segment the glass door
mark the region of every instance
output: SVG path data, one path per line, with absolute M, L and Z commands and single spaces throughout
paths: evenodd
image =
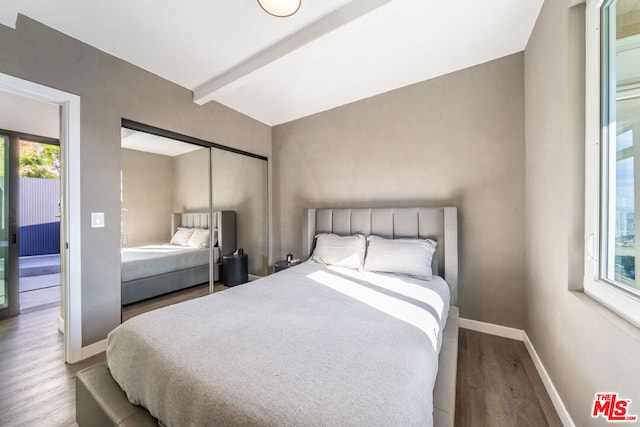
M 15 198 L 17 194 L 17 179 L 13 176 L 16 172 L 15 162 L 19 153 L 19 145 L 16 137 L 0 134 L 0 319 L 20 314 L 19 313 L 18 278 L 17 235 L 16 225 Z
M 8 221 L 8 168 L 9 154 L 8 150 L 9 144 L 9 137 L 0 134 L 0 154 L 2 157 L 0 161 L 0 309 L 6 310 L 8 307 L 8 278 L 6 273 L 8 272 L 8 249 L 9 245 Z

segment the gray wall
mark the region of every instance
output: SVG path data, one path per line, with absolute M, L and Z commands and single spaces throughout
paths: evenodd
M 123 148 L 121 152 L 122 188 L 122 225 L 123 247 L 131 247 L 168 242 L 170 238 L 171 218 L 173 203 L 174 170 L 172 157 Z
M 301 214 L 304 207 L 381 205 L 453 205 L 459 207 L 460 223 L 461 279 L 460 305 L 462 317 L 520 328 L 524 327 L 524 106 L 523 57 L 520 53 L 275 127 L 273 131 L 273 164 L 274 220 L 273 247 L 274 259 L 282 259 L 288 251 L 301 257 Z
M 173 158 L 174 172 L 175 181 L 173 191 L 173 212 L 205 212 L 209 211 L 210 200 L 209 183 L 209 179 L 210 161 L 208 148 L 202 148 Z
M 109 331 L 120 323 L 120 133 L 121 119 L 125 118 L 203 139 L 261 154 L 271 157 L 271 128 L 228 108 L 212 102 L 204 106 L 193 104 L 191 92 L 161 78 L 53 30 L 23 16 L 19 16 L 16 29 L 0 26 L 0 72 L 76 94 L 81 97 L 81 140 L 82 284 L 82 341 L 85 346 L 104 339 Z M 106 228 L 90 229 L 90 212 L 105 212 Z
M 605 391 L 620 392 L 622 397 L 632 399 L 632 414 L 640 413 L 639 379 L 640 375 L 640 330 L 627 323 L 579 291 L 582 286 L 583 265 L 584 165 L 584 6 L 569 7 L 571 0 L 546 0 L 525 53 L 526 169 L 526 259 L 527 282 L 526 291 L 526 331 L 577 426 L 606 424 L 601 418 L 598 424 L 590 415 L 595 393 Z

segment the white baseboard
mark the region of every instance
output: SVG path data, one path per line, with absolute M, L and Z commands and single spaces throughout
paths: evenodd
M 107 347 L 107 339 L 103 340 L 95 343 L 85 347 L 82 347 L 81 352 L 81 360 L 83 360 L 105 351 L 106 351 Z
M 546 389 L 559 416 L 564 427 L 576 427 L 560 396 L 543 364 L 527 334 L 523 330 L 523 340 L 526 347 L 541 378 Z
M 459 327 L 479 332 L 516 340 L 523 342 L 538 372 L 562 423 L 566 427 L 576 427 L 561 398 L 532 343 L 524 330 L 472 320 L 471 319 L 459 318 Z
M 464 318 L 459 318 L 459 327 L 488 334 L 521 341 L 523 341 L 524 330 L 488 323 Z
M 64 319 L 60 316 L 58 316 L 58 329 L 63 335 L 64 333 Z

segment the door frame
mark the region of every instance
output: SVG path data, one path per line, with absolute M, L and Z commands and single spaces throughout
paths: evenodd
M 60 134 L 62 181 L 61 196 L 61 284 L 62 289 L 61 312 L 63 316 L 60 329 L 64 331 L 64 353 L 66 363 L 74 363 L 82 360 L 82 312 L 81 289 L 81 224 L 80 147 L 80 96 L 8 75 L 0 73 L 0 89 L 35 99 L 60 105 Z
M 4 262 L 4 276 L 2 284 L 5 288 L 6 307 L 0 309 L 0 319 L 16 316 L 20 313 L 19 300 L 19 240 L 17 239 L 18 227 L 17 223 L 19 214 L 18 204 L 19 198 L 19 186 L 18 182 L 19 176 L 19 137 L 14 133 L 0 129 L 0 137 L 5 140 L 3 150 L 5 166 L 4 173 L 5 186 L 2 198 L 6 198 L 6 205 L 3 214 L 5 220 L 6 240 L 7 245 Z
M 0 309 L 0 319 L 21 315 L 22 310 L 20 303 L 20 287 L 19 260 L 22 247 L 21 243 L 20 230 L 21 225 L 20 221 L 21 215 L 20 205 L 21 193 L 20 179 L 21 141 L 27 141 L 44 145 L 51 145 L 61 147 L 59 138 L 54 138 L 5 129 L 0 129 L 0 135 L 8 139 L 9 149 L 6 155 L 9 160 L 8 167 L 5 171 L 9 177 L 9 203 L 10 211 L 7 231 L 8 251 L 7 274 L 4 279 L 8 281 L 7 287 L 9 300 L 8 308 Z M 58 320 L 60 332 L 65 332 L 61 323 L 62 315 Z M 62 301 L 62 291 L 58 299 Z

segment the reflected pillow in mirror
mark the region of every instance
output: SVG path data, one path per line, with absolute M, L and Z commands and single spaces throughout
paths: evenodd
M 196 248 L 200 248 L 200 249 L 209 247 L 209 241 L 210 233 L 209 229 L 195 229 L 189 240 L 187 246 Z
M 194 229 L 190 228 L 184 228 L 180 227 L 175 233 L 172 238 L 170 242 L 172 244 L 182 246 L 187 246 L 190 239 L 194 232 Z

